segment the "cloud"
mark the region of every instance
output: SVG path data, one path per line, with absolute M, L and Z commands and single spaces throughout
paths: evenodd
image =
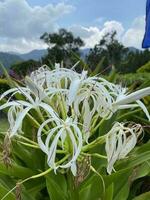
M 106 21 L 101 28 L 96 27 L 98 26 L 83 27 L 85 26 L 75 25 L 70 28 L 70 29 L 76 36 L 80 36 L 84 41 L 86 45 L 87 48 L 91 48 L 92 47 L 100 41 L 100 40 L 106 33 L 111 32 L 115 30 L 117 31 L 117 39 L 126 46 L 129 47 L 135 47 L 141 49 L 141 46 L 144 34 L 145 26 L 145 18 L 146 17 L 142 16 L 134 19 L 133 22 L 129 28 L 126 31 L 122 23 L 117 21 Z
M 43 44 L 37 39 L 45 32 L 52 32 L 57 30 L 58 26 L 57 21 L 63 17 L 65 15 L 73 11 L 74 7 L 70 5 L 63 3 L 59 3 L 55 5 L 51 4 L 41 7 L 43 6 L 36 6 L 32 7 L 28 4 L 26 0 L 7 0 L 3 1 L 0 1 L 0 43 L 1 41 L 0 49 L 3 49 L 3 51 L 8 51 L 11 47 L 14 52 L 16 48 L 19 51 L 23 51 L 30 50 L 32 46 L 34 49 L 38 46 L 42 45 L 41 48 L 42 48 L 44 44 Z
M 46 31 L 52 31 L 56 30 L 57 26 L 56 23 L 58 19 L 59 19 L 66 14 L 67 14 L 73 10 L 73 7 L 69 5 L 63 4 L 65 3 L 60 3 L 56 5 L 49 4 L 44 7 L 38 6 L 31 7 L 26 1 L 27 0 L 7 0 L 3 2 L 0 2 L 0 35 L 1 37 L 20 38 L 18 37 L 30 38 L 38 36 Z
M 100 41 L 100 40 L 106 33 L 114 31 L 117 31 L 118 39 L 120 40 L 121 37 L 124 31 L 123 25 L 119 22 L 115 21 L 106 21 L 101 28 L 95 27 L 97 26 L 86 27 L 78 25 L 75 25 L 70 28 L 70 29 L 76 36 L 80 36 L 84 41 L 86 45 L 87 48 L 91 48 L 92 47 Z
M 131 27 L 126 31 L 122 39 L 123 44 L 126 46 L 135 47 L 141 49 L 142 42 L 144 34 L 145 26 L 145 17 L 143 16 L 136 18 L 133 22 Z
M 46 49 L 47 47 L 47 45 L 40 40 L 38 39 L 31 39 L 33 40 L 22 38 L 18 38 L 14 39 L 8 38 L 4 38 L 6 39 L 1 39 L 0 42 L 0 51 L 3 52 L 14 52 L 23 53 L 31 51 L 35 49 Z
M 9 51 L 26 52 L 35 49 L 40 49 L 48 47 L 38 38 L 45 32 L 52 32 L 57 31 L 59 27 L 58 22 L 63 16 L 72 12 L 75 8 L 67 3 L 70 1 L 62 1 L 66 3 L 50 4 L 45 5 L 47 6 L 30 6 L 26 0 L 0 0 L 0 51 Z M 80 36 L 84 40 L 86 48 L 90 48 L 97 44 L 103 36 L 107 33 L 111 31 L 116 30 L 118 34 L 118 39 L 126 46 L 133 46 L 141 49 L 141 45 L 144 33 L 144 29 L 145 23 L 144 16 L 135 19 L 127 31 L 121 22 L 112 20 L 113 21 L 104 21 L 105 18 L 99 18 L 95 21 L 93 26 L 82 26 L 78 24 L 70 26 L 69 30 L 73 32 L 76 36 Z

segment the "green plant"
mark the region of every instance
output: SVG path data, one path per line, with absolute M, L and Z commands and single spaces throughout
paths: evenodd
M 140 67 L 137 71 L 137 72 L 144 73 L 150 73 L 150 61 L 148 62 L 144 65 Z
M 43 66 L 37 70 L 31 73 L 30 77 L 26 77 L 25 80 L 21 85 L 14 80 L 13 81 L 5 71 L 11 89 L 3 93 L 0 98 L 0 110 L 4 110 L 8 114 L 9 128 L 7 132 L 1 132 L 0 136 L 3 147 L 1 150 L 2 161 L 0 163 L 0 198 L 12 200 L 21 196 L 23 200 L 29 199 L 33 200 L 48 199 L 55 200 L 60 199 L 67 200 L 71 199 L 94 200 L 102 199 L 107 200 L 126 200 L 132 195 L 130 189 L 132 183 L 138 179 L 146 176 L 150 173 L 149 164 L 149 160 L 150 146 L 148 141 L 139 143 L 144 134 L 142 125 L 127 119 L 132 118 L 135 113 L 148 125 L 150 120 L 150 116 L 148 111 L 144 104 L 140 99 L 150 94 L 150 87 L 145 88 L 129 94 L 127 88 L 114 84 L 99 76 L 88 76 L 87 71 L 83 71 L 79 73 L 71 69 L 67 69 L 62 67 L 57 64 L 54 70 L 50 70 L 47 66 Z M 144 115 L 141 111 L 142 108 Z M 134 198 L 137 193 L 135 192 Z

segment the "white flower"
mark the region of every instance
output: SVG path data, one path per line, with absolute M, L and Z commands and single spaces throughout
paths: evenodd
M 10 126 L 9 131 L 11 134 L 13 130 L 15 125 L 16 121 L 20 114 L 21 113 L 23 112 L 23 106 L 19 105 L 21 106 L 17 106 L 13 105 L 15 106 L 11 106 L 8 111 L 8 121 Z M 22 128 L 22 124 L 21 122 L 19 128 L 18 126 L 18 131 L 20 131 L 21 133 Z
M 81 151 L 82 145 L 82 134 L 78 126 L 77 127 L 77 122 L 72 120 L 71 118 L 67 118 L 64 122 L 60 119 L 51 118 L 51 119 L 46 120 L 40 127 L 38 131 L 37 137 L 38 143 L 43 152 L 47 153 L 47 162 L 50 167 L 56 172 L 57 168 L 71 168 L 71 170 L 74 176 L 76 175 L 76 162 L 79 155 Z M 62 164 L 58 166 L 56 166 L 56 159 L 57 149 L 60 149 L 68 151 L 66 152 L 70 154 L 70 156 L 69 160 Z M 56 126 L 48 131 L 46 135 L 42 135 L 44 134 L 43 129 L 46 125 L 51 123 L 52 122 L 56 124 Z M 58 146 L 59 141 L 62 144 Z M 45 142 L 42 141 L 45 140 Z
M 150 116 L 148 111 L 144 104 L 139 100 L 146 96 L 150 95 L 150 87 L 148 87 L 137 91 L 130 94 L 126 94 L 126 89 L 122 89 L 118 90 L 116 94 L 116 98 L 112 105 L 114 109 L 114 111 L 118 109 L 126 109 L 130 108 L 141 107 L 144 112 L 146 115 L 149 121 L 150 121 Z M 133 102 L 135 102 L 134 104 L 130 104 Z M 118 87 L 117 85 L 116 87 Z
M 41 90 L 37 87 L 39 89 L 38 92 L 37 92 L 35 88 L 35 84 L 31 82 L 28 83 L 30 83 L 30 87 L 19 87 L 11 89 L 3 93 L 1 97 L 0 96 L 0 100 L 6 96 L 11 94 L 11 98 L 10 98 L 9 98 L 7 102 L 0 106 L 0 110 L 4 109 L 9 108 L 8 115 L 8 119 L 10 123 L 10 137 L 11 137 L 17 134 L 17 131 L 21 129 L 20 128 L 22 125 L 23 120 L 28 113 L 31 109 L 35 109 L 42 108 L 46 112 L 50 115 L 48 116 L 56 117 L 57 115 L 51 107 L 50 105 L 43 101 L 42 103 L 42 100 L 46 97 Z M 24 100 L 11 100 L 12 97 L 16 95 L 16 94 L 20 94 L 26 99 Z
M 117 122 L 116 122 L 114 126 L 112 128 L 108 133 L 107 135 L 105 148 L 108 162 L 107 171 L 110 175 L 113 169 L 114 170 L 113 166 L 117 160 L 125 158 L 126 156 L 135 146 L 136 145 L 138 136 L 142 133 L 142 129 L 141 125 L 137 124 L 125 126 L 127 125 L 125 124 Z

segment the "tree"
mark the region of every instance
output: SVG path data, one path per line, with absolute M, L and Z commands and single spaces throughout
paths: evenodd
M 148 50 L 142 51 L 139 50 L 135 51 L 130 51 L 127 56 L 126 58 L 126 62 L 124 63 L 122 63 L 121 70 L 122 68 L 122 72 L 126 73 L 130 73 L 134 72 L 135 73 L 140 67 L 145 65 L 148 61 L 149 63 L 150 57 L 150 51 Z
M 80 55 L 79 48 L 83 46 L 84 44 L 81 38 L 79 37 L 74 37 L 73 33 L 68 31 L 64 29 L 61 29 L 57 32 L 59 33 L 45 33 L 39 38 L 43 40 L 44 40 L 45 43 L 48 44 L 49 48 L 48 49 L 48 55 L 46 55 L 43 59 L 43 63 L 45 64 L 49 64 L 49 62 L 53 63 L 61 63 L 63 60 L 64 64 L 69 63 L 71 63 L 73 58 L 71 52 L 73 52 Z
M 109 66 L 111 67 L 113 66 L 118 69 L 123 61 L 124 61 L 126 54 L 127 56 L 128 48 L 126 48 L 116 39 L 117 33 L 118 32 L 114 31 L 110 33 L 105 34 L 98 44 L 96 44 L 94 48 L 90 51 L 90 53 L 87 58 L 87 61 L 90 66 L 92 63 L 96 66 L 100 61 L 104 57 L 105 57 L 103 65 L 103 68 L 105 68 Z
M 19 75 L 17 76 L 22 77 L 23 77 L 27 75 L 28 74 L 29 74 L 33 71 L 39 67 L 40 67 L 40 63 L 36 61 L 32 60 L 28 60 L 28 61 L 19 62 L 17 63 L 12 65 L 10 69 L 12 70 L 11 72 L 13 76 Z

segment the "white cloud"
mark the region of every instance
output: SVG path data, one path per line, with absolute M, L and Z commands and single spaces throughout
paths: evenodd
M 27 46 L 30 48 L 31 46 L 36 48 L 37 46 L 41 44 L 38 40 L 38 44 L 35 43 L 40 36 L 45 32 L 50 32 L 56 31 L 58 27 L 57 22 L 57 21 L 65 15 L 73 11 L 74 7 L 70 5 L 68 5 L 64 3 L 59 3 L 55 5 L 51 4 L 49 4 L 43 7 L 39 6 L 36 6 L 32 7 L 28 4 L 26 0 L 6 0 L 4 1 L 0 1 L 0 41 L 4 40 L 5 42 L 0 45 L 0 49 L 4 48 L 3 50 L 9 50 L 5 48 L 11 47 L 12 47 L 12 50 L 18 49 L 20 51 L 24 51 L 28 49 Z M 5 41 L 8 41 L 12 44 L 8 45 L 10 44 Z M 23 45 L 23 43 L 25 47 L 23 50 Z
M 101 28 L 99 28 L 96 26 L 86 27 L 78 25 L 75 25 L 70 28 L 70 29 L 76 36 L 78 35 L 83 39 L 85 43 L 88 48 L 92 47 L 99 42 L 102 37 L 107 33 L 112 31 L 115 30 L 117 31 L 117 39 L 121 42 L 126 46 L 131 47 L 131 46 L 134 47 L 141 49 L 141 46 L 144 34 L 145 28 L 145 17 L 143 16 L 139 17 L 137 17 L 137 18 L 133 20 L 133 22 L 128 30 L 125 30 L 122 23 L 117 21 L 106 21 Z
M 143 16 L 141 17 L 139 17 L 134 20 L 132 25 L 125 33 L 122 39 L 123 44 L 126 46 L 130 46 L 135 47 L 141 49 L 142 42 L 144 34 L 145 26 L 145 17 Z
M 23 38 L 19 38 L 13 39 L 9 38 L 5 39 L 7 38 L 0 40 L 0 51 L 3 52 L 14 52 L 23 53 L 31 51 L 34 49 L 43 49 L 47 48 L 47 45 L 40 40 L 38 39 L 31 39 L 33 40 Z
M 46 31 L 48 31 L 52 30 L 52 31 L 56 30 L 57 25 L 56 24 L 57 20 L 59 19 L 66 14 L 72 11 L 73 7 L 69 5 L 63 4 L 65 3 L 60 3 L 56 5 L 49 4 L 44 7 L 38 6 L 32 7 L 25 1 L 27 0 L 7 0 L 3 2 L 0 2 L 0 35 L 6 37 L 16 38 L 21 37 L 29 38 L 38 36 Z
M 58 20 L 62 18 L 65 15 L 73 11 L 74 7 L 67 4 L 70 1 L 63 1 L 66 3 L 50 4 L 43 6 L 35 6 L 33 7 L 28 4 L 26 0 L 0 0 L 0 51 L 9 51 L 26 52 L 35 49 L 39 49 L 46 48 L 46 45 L 38 38 L 45 32 L 53 32 L 58 30 Z M 98 28 L 97 24 L 92 26 L 87 26 L 87 27 L 79 25 L 73 25 L 68 29 L 71 31 L 77 36 L 79 36 L 83 39 L 85 43 L 85 47 L 92 47 L 99 42 L 102 37 L 107 33 L 111 31 L 116 30 L 118 34 L 118 39 L 126 46 L 133 46 L 141 49 L 142 38 L 143 40 L 145 22 L 144 21 L 144 17 L 139 17 L 134 20 L 129 29 L 125 31 L 122 23 L 117 21 L 107 21 L 103 23 L 104 18 L 99 18 L 95 20 L 102 26 Z
M 118 35 L 118 37 L 119 41 L 124 31 L 124 29 L 121 23 L 116 21 L 108 21 L 106 22 L 105 22 L 102 28 L 99 28 L 95 26 L 87 27 L 82 26 L 78 25 L 75 25 L 70 28 L 70 29 L 76 36 L 80 36 L 84 41 L 86 45 L 87 48 L 93 47 L 96 43 L 97 44 L 100 40 L 106 33 L 114 31 L 114 30 L 117 31 Z

